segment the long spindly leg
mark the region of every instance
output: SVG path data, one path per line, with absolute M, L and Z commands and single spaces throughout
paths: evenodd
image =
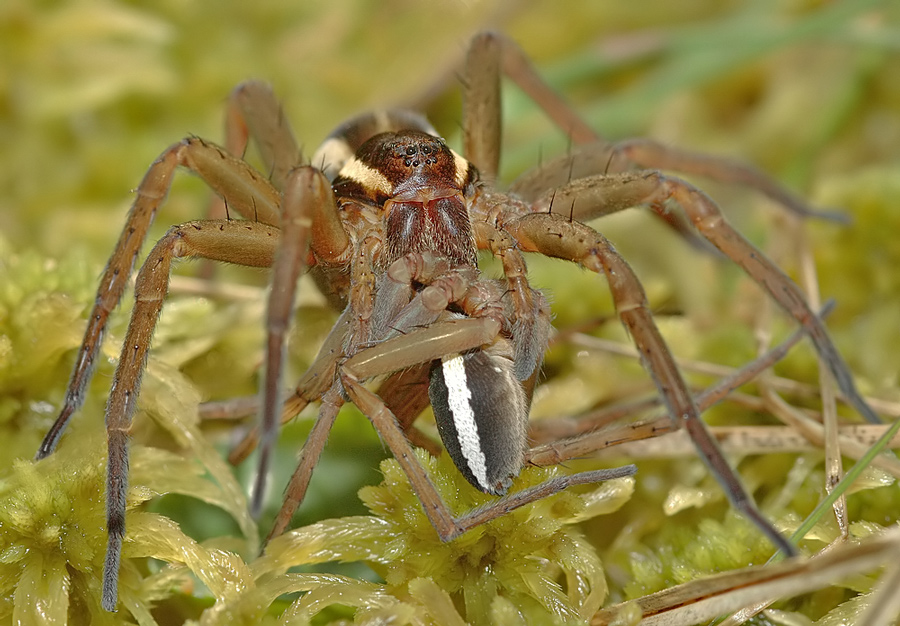
M 651 139 L 634 139 L 615 144 L 613 159 L 621 156 L 636 166 L 650 169 L 667 170 L 684 174 L 701 176 L 712 180 L 740 185 L 756 190 L 800 217 L 818 217 L 840 222 L 848 222 L 847 216 L 839 212 L 813 208 L 803 198 L 792 192 L 766 173 L 755 167 L 739 160 L 709 155 L 687 150 L 677 149 Z
M 237 149 L 242 143 L 241 152 L 233 152 L 234 156 L 242 157 L 248 136 L 255 142 L 262 158 L 265 169 L 273 185 L 280 190 L 285 189 L 291 171 L 296 167 L 307 164 L 298 145 L 291 127 L 280 102 L 272 91 L 271 85 L 262 81 L 252 80 L 239 84 L 230 95 L 226 115 L 226 148 Z
M 339 259 L 352 250 L 348 236 L 339 222 L 334 196 L 330 185 L 321 172 L 313 167 L 304 166 L 292 170 L 287 181 L 282 206 L 282 237 L 274 260 L 266 318 L 266 345 L 263 382 L 260 392 L 261 402 L 259 429 L 261 434 L 259 463 L 251 505 L 251 512 L 256 516 L 261 509 L 272 451 L 277 436 L 279 421 L 282 411 L 282 372 L 286 349 L 286 337 L 294 307 L 297 283 L 305 268 L 310 249 L 316 251 L 325 250 L 325 260 Z
M 529 203 L 540 202 L 547 203 L 546 191 L 562 187 L 579 179 L 604 174 L 619 174 L 636 166 L 700 176 L 716 181 L 744 186 L 756 190 L 799 217 L 817 217 L 846 223 L 847 217 L 839 212 L 817 209 L 757 168 L 743 161 L 669 147 L 651 139 L 633 139 L 614 144 L 597 143 L 575 147 L 566 154 L 542 163 L 519 176 L 510 186 L 509 192 Z M 559 204 L 567 210 L 568 205 Z
M 167 195 L 176 167 L 184 166 L 200 176 L 219 194 L 227 198 L 229 205 L 243 215 L 257 218 L 261 223 L 277 226 L 279 222 L 279 194 L 265 179 L 243 162 L 230 156 L 220 148 L 196 138 L 189 138 L 170 147 L 153 163 L 137 190 L 135 201 L 129 213 L 126 224 L 104 271 L 82 343 L 78 353 L 60 414 L 39 448 L 36 458 L 43 458 L 53 451 L 69 420 L 82 404 L 85 388 L 91 377 L 94 364 L 111 311 L 117 306 L 129 281 L 134 264 L 157 210 Z
M 566 215 L 583 221 L 643 204 L 663 206 L 670 198 L 680 205 L 698 232 L 715 247 L 737 264 L 777 302 L 781 308 L 803 326 L 821 356 L 827 363 L 845 400 L 869 422 L 877 423 L 881 421 L 858 391 L 848 367 L 834 345 L 821 319 L 813 312 L 800 289 L 782 270 L 728 223 L 718 206 L 703 192 L 683 180 L 654 171 L 646 171 L 639 173 L 588 177 L 574 181 L 545 196 L 535 203 L 534 210 L 543 211 L 552 204 L 559 202 L 561 206 L 574 207 Z
M 280 104 L 268 83 L 252 80 L 240 84 L 230 92 L 226 108 L 224 149 L 227 153 L 239 159 L 244 157 L 250 138 L 254 139 L 263 162 L 263 169 L 269 174 L 269 180 L 276 189 L 283 190 L 290 170 L 304 162 L 292 130 Z M 228 217 L 227 197 L 214 193 L 207 211 L 207 217 L 213 219 L 224 219 Z
M 571 459 L 581 457 L 618 444 L 656 436 L 676 430 L 677 424 L 664 412 L 624 426 L 602 427 L 610 421 L 605 419 L 599 424 L 591 419 L 576 418 L 570 421 L 570 427 L 564 430 L 559 427 L 560 420 L 539 420 L 530 430 L 530 438 L 539 444 L 526 453 L 526 461 L 541 466 L 563 463 Z M 756 359 L 697 394 L 695 400 L 698 410 L 703 411 L 723 400 L 732 392 L 751 381 L 784 357 L 805 335 L 803 329 L 798 329 L 788 338 Z M 662 402 L 663 398 L 654 398 L 652 403 L 644 403 L 640 409 L 650 408 Z
M 501 139 L 501 100 L 500 91 L 501 49 L 502 43 L 494 33 L 481 33 L 472 39 L 466 58 L 465 77 L 463 83 L 463 127 L 464 153 L 467 159 L 475 165 L 486 180 L 495 182 L 499 170 Z
M 523 250 L 533 251 L 579 263 L 588 269 L 606 275 L 618 315 L 635 342 L 645 368 L 651 376 L 665 402 L 670 417 L 688 432 L 705 462 L 721 483 L 733 506 L 756 524 L 776 546 L 787 554 L 795 554 L 795 550 L 761 513 L 722 454 L 700 417 L 700 413 L 651 314 L 642 286 L 629 266 L 602 235 L 585 225 L 554 214 L 532 214 L 507 222 L 504 227 L 520 244 Z
M 499 167 L 501 140 L 500 76 L 501 72 L 510 78 L 565 132 L 577 143 L 603 142 L 601 136 L 583 121 L 563 99 L 542 80 L 528 58 L 515 42 L 496 32 L 483 32 L 472 38 L 466 60 L 465 77 L 463 82 L 464 94 L 463 128 L 466 157 L 475 164 L 488 180 L 495 180 Z
M 489 181 L 495 180 L 499 169 L 501 146 L 501 72 L 509 77 L 539 105 L 564 132 L 570 135 L 576 143 L 602 142 L 602 138 L 581 119 L 566 102 L 541 79 L 528 58 L 515 42 L 497 32 L 482 32 L 473 37 L 467 53 L 463 84 L 464 94 L 463 126 L 465 155 Z
M 114 611 L 117 603 L 117 580 L 125 527 L 125 515 L 128 475 L 128 456 L 127 441 L 153 332 L 167 292 L 172 262 L 177 258 L 198 257 L 265 268 L 272 264 L 279 241 L 279 229 L 265 224 L 245 221 L 207 220 L 186 223 L 172 228 L 155 246 L 142 266 L 135 284 L 135 305 L 124 342 L 107 405 L 106 416 L 108 436 L 107 507 L 108 546 L 104 570 L 102 604 L 107 611 Z
M 275 96 L 270 85 L 262 81 L 252 80 L 242 83 L 233 89 L 229 96 L 226 108 L 224 151 L 238 159 L 244 159 L 249 140 L 253 138 L 263 162 L 263 169 L 268 175 L 269 182 L 279 191 L 284 191 L 290 170 L 305 163 L 290 125 L 283 111 L 281 104 Z M 224 194 L 214 193 L 208 206 L 206 216 L 211 219 L 228 219 L 230 208 L 235 208 L 249 219 L 258 219 L 255 215 L 245 213 L 238 207 L 230 207 L 228 198 Z M 205 261 L 198 273 L 208 279 L 213 275 L 215 264 Z
M 298 464 L 285 489 L 283 502 L 265 542 L 283 533 L 289 525 L 294 513 L 305 497 L 313 471 L 323 450 L 329 434 L 339 411 L 344 402 L 338 383 L 332 377 L 332 384 L 329 390 L 324 394 L 318 416 L 300 452 Z
M 881 423 L 880 419 L 857 390 L 850 371 L 831 339 L 820 317 L 811 309 L 799 287 L 776 265 L 729 224 L 717 206 L 706 194 L 684 181 L 660 176 L 660 185 L 665 197 L 671 197 L 682 207 L 699 232 L 717 248 L 741 267 L 754 280 L 763 287 L 782 308 L 791 315 L 806 329 L 820 356 L 827 364 L 840 390 L 847 401 L 870 423 Z

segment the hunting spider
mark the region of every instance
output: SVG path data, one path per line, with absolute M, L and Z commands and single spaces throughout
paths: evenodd
M 605 238 L 586 223 L 600 216 L 643 205 L 669 219 L 669 204 L 679 205 L 696 231 L 740 267 L 803 327 L 851 404 L 870 421 L 878 421 L 860 395 L 822 323 L 787 276 L 725 221 L 715 203 L 697 187 L 656 169 L 675 170 L 748 185 L 801 214 L 809 209 L 764 175 L 744 165 L 669 149 L 651 141 L 636 140 L 610 145 L 577 118 L 537 76 L 522 52 L 502 36 L 484 33 L 473 40 L 465 63 L 464 158 L 451 151 L 421 115 L 403 111 L 363 115 L 336 129 L 310 161 L 305 161 L 269 87 L 252 81 L 237 88 L 230 99 L 226 150 L 192 136 L 166 149 L 145 174 L 122 234 L 104 272 L 60 415 L 39 449 L 38 458 L 51 454 L 71 416 L 80 407 L 110 313 L 119 302 L 146 234 L 179 165 L 200 176 L 241 219 L 206 219 L 174 226 L 153 248 L 135 279 L 135 305 L 107 405 L 108 452 L 107 515 L 109 539 L 104 578 L 103 607 L 115 611 L 127 485 L 127 439 L 153 331 L 168 289 L 171 266 L 175 258 L 194 257 L 273 269 L 266 321 L 267 340 L 259 423 L 260 468 L 253 496 L 254 511 L 259 508 L 279 419 L 295 415 L 310 402 L 321 402 L 319 416 L 304 447 L 272 534 L 282 533 L 300 502 L 340 406 L 349 399 L 369 418 L 404 469 L 439 536 L 446 541 L 517 506 L 573 485 L 631 473 L 634 468 L 578 474 L 504 497 L 491 506 L 457 518 L 452 515 L 413 456 L 405 430 L 428 402 L 420 385 L 397 384 L 399 371 L 409 380 L 426 381 L 441 437 L 458 468 L 475 487 L 503 496 L 524 463 L 529 400 L 550 332 L 548 306 L 542 294 L 529 286 L 523 251 L 564 259 L 606 276 L 617 310 L 665 404 L 671 423 L 685 428 L 736 508 L 755 522 L 778 548 L 791 555 L 793 548 L 758 511 L 701 421 L 698 409 L 654 321 L 639 280 Z M 525 173 L 505 193 L 494 189 L 500 153 L 500 72 L 514 79 L 579 145 L 568 154 Z M 344 309 L 319 354 L 282 405 L 282 367 L 298 278 L 307 268 Z M 476 250 L 488 250 L 501 261 L 505 278 L 491 281 L 478 274 Z M 239 158 L 252 135 L 271 175 L 262 175 Z M 361 381 L 390 374 L 376 396 Z M 236 461 L 257 443 L 253 434 L 233 456 Z M 591 434 L 580 443 L 590 449 Z

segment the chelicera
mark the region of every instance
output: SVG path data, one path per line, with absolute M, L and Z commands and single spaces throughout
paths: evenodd
M 271 535 L 283 532 L 300 501 L 340 406 L 350 400 L 369 418 L 404 469 L 438 535 L 445 541 L 523 504 L 573 485 L 633 473 L 633 467 L 577 474 L 504 496 L 491 506 L 454 518 L 411 453 L 408 427 L 430 400 L 444 445 L 468 482 L 488 493 L 506 495 L 525 460 L 528 407 L 550 332 L 549 308 L 543 295 L 529 285 L 523 252 L 534 252 L 576 263 L 606 277 L 620 319 L 634 340 L 674 425 L 685 427 L 738 510 L 753 520 L 778 548 L 791 555 L 795 550 L 759 512 L 700 420 L 700 411 L 655 323 L 642 287 L 629 265 L 587 221 L 631 207 L 648 206 L 664 217 L 676 203 L 701 235 L 746 272 L 802 327 L 828 365 L 845 397 L 867 420 L 878 421 L 855 388 L 849 372 L 821 322 L 792 281 L 727 222 L 714 202 L 690 183 L 649 168 L 665 168 L 750 185 L 799 213 L 808 212 L 806 205 L 759 172 L 744 165 L 666 148 L 646 140 L 611 145 L 584 124 L 537 76 L 521 50 L 502 36 L 482 33 L 471 42 L 465 78 L 464 157 L 453 152 L 424 118 L 407 110 L 363 115 L 334 130 L 310 161 L 305 161 L 269 87 L 252 81 L 235 89 L 230 102 L 226 150 L 193 136 L 166 149 L 145 175 L 124 229 L 104 273 L 60 415 L 39 449 L 38 459 L 51 453 L 83 397 L 111 310 L 118 304 L 146 234 L 179 165 L 200 176 L 228 205 L 229 218 L 192 221 L 174 227 L 155 245 L 137 274 L 136 302 L 107 405 L 108 449 L 107 516 L 109 539 L 104 577 L 103 607 L 115 611 L 127 485 L 127 439 L 153 330 L 167 292 L 173 260 L 194 257 L 273 269 L 266 321 L 267 339 L 259 427 L 231 457 L 240 461 L 258 441 L 262 453 L 252 507 L 258 510 L 280 418 L 289 418 L 314 401 L 321 406 Z M 525 173 L 505 193 L 495 189 L 500 151 L 500 72 L 510 75 L 579 145 L 568 154 Z M 307 269 L 343 311 L 314 362 L 284 402 L 281 374 L 298 277 Z M 481 276 L 476 264 L 476 250 L 488 250 L 501 261 L 504 277 L 498 281 Z M 259 145 L 270 174 L 265 177 L 239 158 L 251 136 Z M 378 376 L 387 376 L 377 395 L 361 383 Z M 589 434 L 580 441 L 579 454 L 592 445 Z M 399 376 L 419 384 L 396 384 Z

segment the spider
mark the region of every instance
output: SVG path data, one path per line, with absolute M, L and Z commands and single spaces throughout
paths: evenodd
M 615 306 L 664 402 L 671 424 L 686 428 L 705 462 L 719 479 L 734 506 L 755 523 L 780 550 L 794 555 L 793 546 L 763 517 L 719 451 L 655 323 L 641 285 L 631 268 L 589 221 L 630 207 L 647 206 L 680 229 L 692 222 L 697 232 L 741 268 L 799 323 L 827 364 L 848 401 L 869 421 L 879 421 L 856 390 L 850 374 L 820 320 L 796 285 L 727 222 L 712 199 L 688 182 L 658 171 L 674 170 L 752 186 L 801 215 L 811 210 L 760 172 L 745 165 L 671 149 L 643 139 L 609 145 L 574 114 L 538 76 L 522 50 L 502 35 L 482 32 L 470 44 L 464 77 L 464 158 L 452 151 L 422 115 L 402 110 L 357 116 L 334 131 L 309 162 L 305 162 L 271 89 L 254 81 L 239 86 L 230 97 L 226 149 L 192 136 L 166 149 L 147 171 L 100 284 L 60 415 L 39 448 L 38 459 L 53 452 L 70 418 L 79 409 L 111 310 L 117 307 L 158 206 L 163 203 L 178 165 L 198 174 L 242 219 L 205 219 L 174 226 L 155 245 L 136 276 L 134 308 L 108 401 L 107 549 L 102 605 L 115 611 L 128 475 L 127 440 L 153 331 L 168 289 L 171 266 L 176 258 L 193 257 L 273 269 L 266 318 L 266 352 L 259 410 L 260 465 L 251 506 L 259 510 L 280 417 L 294 416 L 309 403 L 320 402 L 319 416 L 306 442 L 270 537 L 283 532 L 304 495 L 312 472 L 340 406 L 351 400 L 371 421 L 407 474 L 437 534 L 445 541 L 512 509 L 570 486 L 634 473 L 633 467 L 576 474 L 505 496 L 490 506 L 454 518 L 414 457 L 406 433 L 420 443 L 409 425 L 430 400 L 444 445 L 462 474 L 481 491 L 504 496 L 526 459 L 526 428 L 530 397 L 550 333 L 549 307 L 543 295 L 529 285 L 523 251 L 564 259 L 606 276 Z M 578 144 L 569 154 L 525 173 L 505 193 L 495 189 L 500 153 L 500 73 L 510 76 Z M 285 402 L 282 395 L 283 360 L 298 278 L 306 269 L 343 310 L 315 360 Z M 502 263 L 504 278 L 492 281 L 478 273 L 476 250 L 489 250 Z M 239 158 L 253 136 L 271 173 L 265 177 Z M 239 460 L 258 440 L 252 433 L 231 457 Z M 377 395 L 361 382 L 388 375 Z M 669 201 L 682 208 L 688 220 L 671 218 Z M 421 385 L 398 383 L 427 380 L 427 398 Z M 579 448 L 592 446 L 587 434 Z

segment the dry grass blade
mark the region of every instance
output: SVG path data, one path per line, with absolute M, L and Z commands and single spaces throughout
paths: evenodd
M 643 626 L 686 626 L 703 622 L 748 605 L 777 598 L 787 598 L 827 585 L 842 578 L 881 566 L 900 555 L 900 531 L 890 531 L 871 541 L 839 547 L 828 553 L 805 560 L 795 559 L 772 565 L 752 567 L 686 583 L 633 601 L 615 605 L 599 612 L 592 621 L 593 626 L 612 624 L 635 604 L 639 607 Z M 881 609 L 885 605 L 879 604 L 878 619 L 891 614 Z M 870 626 L 891 623 L 888 621 L 871 621 Z
M 821 449 L 821 436 L 812 436 L 793 426 L 715 426 L 709 428 L 724 451 L 728 453 L 755 454 L 793 452 L 807 452 Z M 686 434 L 679 431 L 665 434 L 655 438 L 636 442 L 622 443 L 609 451 L 613 454 L 636 458 L 668 458 L 688 456 L 695 454 L 693 446 Z M 856 459 L 860 458 L 877 439 L 885 434 L 890 427 L 886 425 L 846 425 L 838 429 L 844 455 Z M 878 456 L 872 464 L 900 478 L 900 462 L 887 456 Z M 900 438 L 896 437 L 886 444 L 888 448 L 900 448 Z M 821 431 L 821 425 L 804 416 L 810 428 L 816 427 Z M 798 409 L 788 406 L 795 416 L 803 415 Z

